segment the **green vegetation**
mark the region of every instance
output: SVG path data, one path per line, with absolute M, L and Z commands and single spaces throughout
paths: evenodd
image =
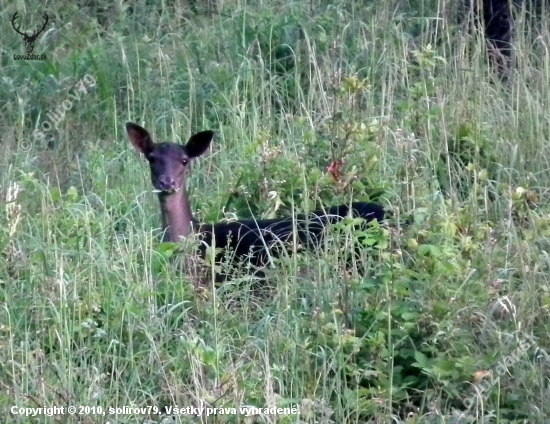
M 546 201 L 550 183 L 549 117 L 550 67 L 548 28 L 517 28 L 515 66 L 505 82 L 493 73 L 482 38 L 453 24 L 455 2 L 316 0 L 224 1 L 217 13 L 206 13 L 196 1 L 197 14 L 182 0 L 153 5 L 146 1 L 0 2 L 3 27 L 1 64 L 0 249 L 0 408 L 80 405 L 101 407 L 200 406 L 201 402 L 219 407 L 298 407 L 302 414 L 257 417 L 257 423 L 542 423 L 550 417 L 549 320 L 550 298 L 550 210 Z M 247 280 L 221 288 L 194 286 L 192 278 L 173 265 L 174 246 L 158 243 L 159 206 L 150 184 L 148 166 L 134 154 L 123 128 L 127 120 L 145 125 L 160 140 L 184 141 L 194 132 L 210 128 L 218 132 L 211 152 L 195 164 L 190 179 L 190 197 L 198 219 L 210 222 L 234 216 L 268 218 L 354 200 L 376 199 L 393 212 L 387 227 L 370 229 L 367 238 L 343 225 L 333 231 L 322 251 L 280 258 L 269 274 L 270 294 L 258 298 Z M 8 423 L 168 423 L 173 418 L 150 413 L 109 416 L 25 417 L 6 413 Z M 51 20 L 35 44 L 34 54 L 47 54 L 47 61 L 14 60 L 26 47 L 9 22 L 17 9 L 22 29 L 38 28 L 45 11 Z M 355 239 L 367 240 L 357 267 L 345 272 L 345 261 Z M 43 124 L 67 99 L 72 102 L 55 129 Z M 252 417 L 215 415 L 203 422 L 254 422 Z M 196 417 L 179 415 L 175 422 L 198 422 Z

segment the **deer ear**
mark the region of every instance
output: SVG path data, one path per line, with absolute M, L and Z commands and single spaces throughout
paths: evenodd
M 195 158 L 203 154 L 208 148 L 214 136 L 214 132 L 209 130 L 197 133 L 191 136 L 185 147 L 186 152 L 189 158 Z
M 126 130 L 129 137 L 130 141 L 135 149 L 140 153 L 146 155 L 153 150 L 154 144 L 147 130 L 136 124 L 129 122 L 126 125 Z

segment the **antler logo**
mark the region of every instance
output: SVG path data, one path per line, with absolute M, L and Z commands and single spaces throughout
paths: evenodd
M 13 16 L 11 22 L 13 27 L 16 32 L 20 34 L 25 43 L 27 53 L 30 54 L 32 53 L 34 48 L 34 44 L 38 36 L 42 33 L 46 26 L 49 20 L 48 15 L 44 12 L 44 22 L 42 27 L 38 31 L 34 30 L 32 35 L 27 35 L 27 31 L 23 32 L 19 31 L 20 25 L 16 25 L 16 21 L 18 17 L 18 11 L 16 11 Z

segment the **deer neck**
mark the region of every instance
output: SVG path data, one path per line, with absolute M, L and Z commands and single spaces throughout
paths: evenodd
M 170 194 L 160 193 L 158 194 L 161 210 L 161 215 L 164 234 L 163 237 L 163 242 L 178 242 L 182 239 L 190 235 L 197 226 L 197 222 L 193 216 L 190 206 L 187 192 L 184 186 L 182 189 Z

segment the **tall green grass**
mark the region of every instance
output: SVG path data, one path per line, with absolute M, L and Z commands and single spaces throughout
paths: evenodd
M 187 2 L 97 2 L 1 2 L 0 20 L 4 25 L 0 77 L 2 145 L 0 181 L 0 404 L 2 409 L 49 406 L 150 406 L 281 407 L 297 405 L 301 415 L 255 417 L 260 422 L 356 423 L 423 422 L 541 423 L 548 419 L 549 248 L 550 216 L 546 201 L 549 185 L 549 32 L 528 15 L 518 14 L 514 66 L 505 82 L 493 73 L 480 34 L 455 24 L 454 2 L 273 1 L 263 2 L 224 1 L 219 13 L 193 15 Z M 258 298 L 248 284 L 196 288 L 193 278 L 171 263 L 172 247 L 158 244 L 158 205 L 150 186 L 148 166 L 134 154 L 123 130 L 127 120 L 150 128 L 157 140 L 185 141 L 193 133 L 207 128 L 218 131 L 211 153 L 197 162 L 190 176 L 190 198 L 198 219 L 210 222 L 232 217 L 273 217 L 349 201 L 376 199 L 394 212 L 388 227 L 368 232 L 377 247 L 364 247 L 358 268 L 345 269 L 349 244 L 359 237 L 346 226 L 332 231 L 323 250 L 281 258 L 269 275 L 270 295 Z M 12 55 L 24 53 L 24 42 L 10 27 L 11 16 L 18 9 L 23 29 L 36 27 L 45 11 L 51 20 L 33 53 L 48 55 L 48 61 L 15 61 Z M 32 138 L 50 110 L 60 107 L 87 74 L 95 80 L 42 141 Z M 56 417 L 61 423 L 169 422 L 169 415 L 143 414 Z M 53 422 L 48 416 L 28 418 L 6 412 L 8 423 Z M 239 415 L 203 417 L 204 422 L 249 422 Z M 339 181 L 326 168 L 342 160 Z M 197 417 L 175 416 L 176 422 L 196 422 Z M 510 359 L 525 340 L 532 346 Z M 499 360 L 509 365 L 500 375 Z

